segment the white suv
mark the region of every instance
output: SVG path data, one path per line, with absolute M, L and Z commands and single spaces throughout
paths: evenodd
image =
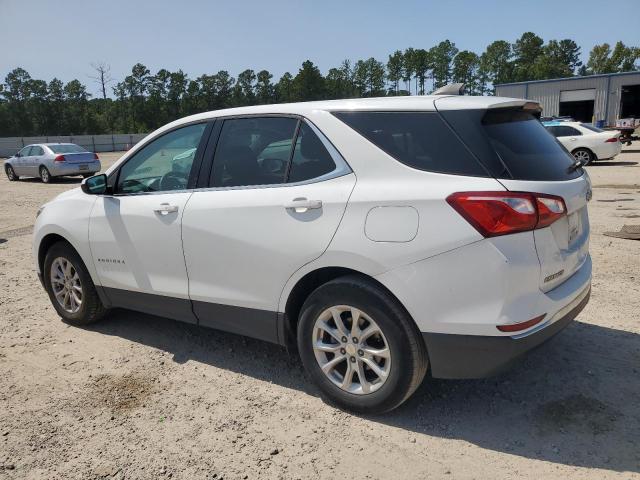
M 333 101 L 248 107 L 199 114 L 171 123 L 146 137 L 103 175 L 94 176 L 44 206 L 36 221 L 33 249 L 38 271 L 57 312 L 69 323 L 80 325 L 99 320 L 110 307 L 123 307 L 296 347 L 307 371 L 326 398 L 343 407 L 364 412 L 384 412 L 399 406 L 418 387 L 428 369 L 435 378 L 473 378 L 491 375 L 566 327 L 588 302 L 591 278 L 587 203 L 591 194 L 589 177 L 538 121 L 539 106 L 522 100 L 491 97 L 427 96 Z

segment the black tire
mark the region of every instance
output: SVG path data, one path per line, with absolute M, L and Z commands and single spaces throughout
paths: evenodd
M 39 175 L 42 182 L 46 184 L 51 183 L 52 179 L 51 175 L 49 171 L 45 166 L 41 166 L 39 170 Z
M 572 154 L 576 160 L 584 160 L 582 164 L 587 165 L 591 163 L 591 162 L 595 160 L 595 155 L 589 149 L 585 148 L 579 148 L 572 151 Z
M 106 315 L 107 310 L 102 303 L 97 293 L 95 286 L 83 261 L 73 247 L 67 243 L 62 241 L 56 243 L 49 248 L 46 255 L 42 272 L 45 288 L 55 309 L 65 322 L 75 326 L 81 326 L 96 322 Z M 56 297 L 52 286 L 51 271 L 53 262 L 59 258 L 65 259 L 70 262 L 73 268 L 79 277 L 82 290 L 80 307 L 78 311 L 74 313 L 65 310 Z
M 5 172 L 9 181 L 15 181 L 19 180 L 19 176 L 16 175 L 14 170 L 11 165 L 6 165 L 5 168 Z
M 339 407 L 364 414 L 380 414 L 396 408 L 409 398 L 422 382 L 428 368 L 428 359 L 425 346 L 417 327 L 406 311 L 392 295 L 375 283 L 357 275 L 349 275 L 331 281 L 317 288 L 306 300 L 301 310 L 297 338 L 298 350 L 306 371 L 319 388 L 323 398 Z M 315 323 L 319 316 L 329 308 L 337 305 L 346 305 L 354 307 L 373 319 L 384 335 L 391 356 L 389 372 L 383 384 L 375 391 L 365 394 L 352 393 L 337 386 L 322 370 L 315 356 L 313 347 Z

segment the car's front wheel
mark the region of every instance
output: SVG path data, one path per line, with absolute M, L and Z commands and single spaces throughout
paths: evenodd
M 50 183 L 51 181 L 51 176 L 49 171 L 46 167 L 42 166 L 41 166 L 39 170 L 39 172 L 40 178 L 43 183 Z
M 58 314 L 67 322 L 74 325 L 86 325 L 99 320 L 107 313 L 98 295 L 94 284 L 82 260 L 76 251 L 67 242 L 58 242 L 49 249 L 45 258 L 43 272 L 43 280 L 51 301 Z
M 5 172 L 9 181 L 15 181 L 19 179 L 19 178 L 15 173 L 15 172 L 11 165 L 7 165 L 5 168 Z
M 583 166 L 587 165 L 593 161 L 594 157 L 593 153 L 589 150 L 585 148 L 578 148 L 572 152 L 573 156 L 574 156 L 575 160 L 579 161 Z
M 391 295 L 381 287 L 359 276 L 345 276 L 324 284 L 313 292 L 303 305 L 298 331 L 298 349 L 306 370 L 320 389 L 324 398 L 341 407 L 363 413 L 381 413 L 394 409 L 406 400 L 420 384 L 426 372 L 428 363 L 424 343 L 412 319 Z

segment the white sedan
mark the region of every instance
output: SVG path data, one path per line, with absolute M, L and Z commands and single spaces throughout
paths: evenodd
M 576 122 L 555 121 L 551 122 L 543 122 L 544 127 L 557 138 L 560 142 L 583 166 L 593 161 L 611 159 L 620 153 L 621 149 L 621 144 L 619 140 L 620 132 L 616 131 L 607 131 L 597 128 L 590 124 Z

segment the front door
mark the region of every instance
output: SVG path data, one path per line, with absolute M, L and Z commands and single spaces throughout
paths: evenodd
M 201 324 L 276 342 L 276 313 L 281 292 L 289 277 L 302 266 L 320 256 L 330 243 L 345 210 L 348 198 L 355 184 L 355 176 L 330 144 L 310 125 L 293 118 L 263 117 L 224 120 L 214 158 L 209 189 L 194 192 L 183 215 L 183 240 L 189 280 L 189 291 L 194 310 Z
M 105 195 L 98 198 L 91 214 L 89 237 L 94 264 L 105 292 L 114 305 L 161 315 L 185 321 L 195 322 L 188 297 L 188 284 L 181 239 L 181 221 L 185 207 L 192 194 L 188 182 L 207 124 L 200 123 L 176 129 L 153 140 L 127 160 L 118 170 L 113 195 Z
M 27 167 L 27 162 L 29 159 L 30 152 L 32 148 L 31 146 L 27 146 L 21 149 L 19 153 L 20 155 L 14 163 L 13 162 L 14 172 L 18 175 L 22 175 L 26 176 L 31 175 Z

